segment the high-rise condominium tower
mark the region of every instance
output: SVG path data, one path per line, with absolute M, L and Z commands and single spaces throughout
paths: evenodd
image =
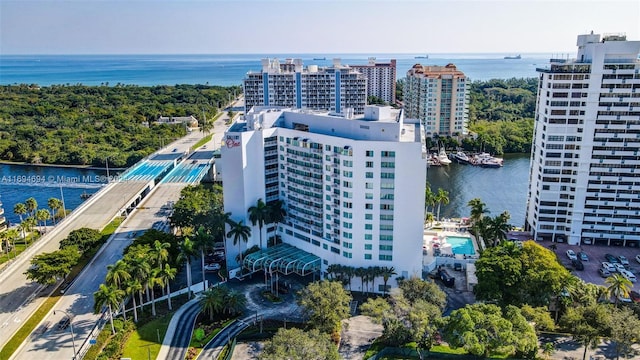
M 416 63 L 407 73 L 404 88 L 404 106 L 407 118 L 419 119 L 424 125 L 427 136 L 439 135 L 444 136 L 457 134 L 462 135 L 467 134 L 468 108 L 468 96 L 467 79 L 464 73 L 458 70 L 452 63 L 445 66 L 424 66 Z
M 577 36 L 577 59 L 551 59 L 549 68 L 539 69 L 539 81 L 526 220 L 526 228 L 532 231 L 536 240 L 566 241 L 572 244 L 591 244 L 640 246 L 640 64 L 638 60 L 640 41 L 627 41 L 624 35 L 601 35 L 591 34 Z
M 394 104 L 396 99 L 396 80 L 397 76 L 396 65 L 396 59 L 391 59 L 389 63 L 378 62 L 372 56 L 369 60 L 367 65 L 352 65 L 351 67 L 364 75 L 367 79 L 367 96 L 375 96 L 382 99 L 389 104 Z

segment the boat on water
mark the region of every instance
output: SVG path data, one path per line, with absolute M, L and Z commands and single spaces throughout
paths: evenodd
M 415 59 L 427 59 L 430 57 L 427 55 L 423 55 L 425 56 L 415 56 Z
M 91 193 L 87 193 L 86 191 L 84 192 L 80 195 L 80 198 L 83 200 L 85 200 L 91 197 L 92 195 Z
M 504 59 L 521 59 L 521 55 L 520 54 L 516 56 L 505 56 Z
M 326 57 L 322 57 L 320 58 L 313 58 L 313 60 L 326 60 Z
M 470 158 L 464 152 L 460 151 L 457 151 L 453 156 L 453 158 L 457 163 L 462 164 L 469 164 L 470 162 Z
M 442 165 L 446 166 L 450 164 L 451 164 L 452 161 L 449 159 L 444 148 L 442 148 L 439 150 L 438 157 L 437 155 L 438 160 L 441 164 Z
M 498 168 L 503 166 L 503 159 L 501 158 L 494 157 L 487 153 L 479 153 L 470 158 L 470 163 L 477 166 L 489 168 Z

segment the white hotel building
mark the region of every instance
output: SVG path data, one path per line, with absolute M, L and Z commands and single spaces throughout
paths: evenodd
M 591 244 L 640 246 L 640 63 L 638 59 L 640 52 L 640 41 L 626 41 L 625 35 L 601 35 L 592 34 L 578 36 L 577 44 L 578 48 L 577 59 L 570 60 L 552 59 L 548 69 L 539 69 L 539 84 L 531 164 L 526 222 L 526 228 L 532 232 L 536 240 L 566 241 L 571 244 Z
M 277 199 L 284 201 L 287 216 L 277 230 L 283 241 L 320 258 L 322 274 L 330 264 L 340 264 L 354 267 L 393 266 L 400 277 L 421 276 L 424 200 L 426 165 L 423 137 L 418 121 L 405 120 L 401 111 L 385 107 L 367 106 L 363 116 L 352 117 L 311 111 L 274 108 L 254 108 L 241 120 L 236 121 L 225 134 L 222 156 L 225 212 L 232 212 L 232 219 L 251 225 L 246 210 L 261 198 L 267 202 Z M 259 227 L 253 225 L 251 237 L 243 249 L 259 244 Z M 228 259 L 234 259 L 238 253 L 238 246 L 227 239 Z M 378 279 L 375 291 L 381 291 L 382 280 Z M 353 289 L 358 290 L 359 282 L 354 278 Z M 395 279 L 391 278 L 388 285 L 395 286 Z

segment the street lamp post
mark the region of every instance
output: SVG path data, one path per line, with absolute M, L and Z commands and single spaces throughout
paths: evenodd
M 66 315 L 69 319 L 69 322 L 70 330 L 72 338 L 73 356 L 72 359 L 76 360 L 76 353 L 75 340 L 72 322 L 72 318 L 66 311 L 62 310 L 54 310 L 54 316 L 56 312 L 56 311 L 61 312 Z

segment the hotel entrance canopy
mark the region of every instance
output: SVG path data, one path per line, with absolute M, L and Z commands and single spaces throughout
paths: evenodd
M 317 256 L 285 243 L 281 243 L 272 247 L 247 255 L 243 261 L 243 267 L 251 272 L 255 272 L 261 270 L 271 273 L 276 271 L 286 275 L 293 273 L 303 276 L 305 276 L 321 269 L 321 259 Z

